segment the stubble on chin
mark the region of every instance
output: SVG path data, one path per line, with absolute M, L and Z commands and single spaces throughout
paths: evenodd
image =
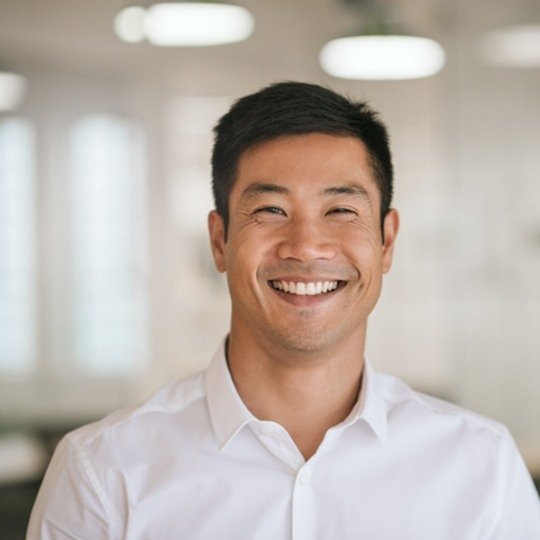
M 307 365 L 313 365 L 319 360 L 323 360 L 328 356 L 328 352 L 340 341 L 335 331 L 323 328 L 306 328 L 299 325 L 297 326 L 284 326 L 279 328 L 275 328 L 271 331 L 263 331 L 264 336 L 262 336 L 267 345 L 268 353 L 278 361 L 288 365 L 294 364 Z

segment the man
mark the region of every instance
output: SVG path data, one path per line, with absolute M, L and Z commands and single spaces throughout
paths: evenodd
M 367 320 L 379 297 L 383 274 L 390 270 L 399 221 L 397 212 L 391 208 L 392 168 L 386 130 L 375 114 L 363 103 L 355 103 L 319 86 L 297 83 L 279 83 L 238 101 L 217 125 L 213 161 L 213 185 L 216 207 L 208 216 L 211 247 L 218 270 L 226 273 L 232 302 L 231 331 L 206 371 L 167 386 L 140 407 L 123 411 L 69 434 L 57 448 L 34 508 L 27 539 L 229 539 L 240 540 L 267 539 L 472 540 L 482 539 L 529 540 L 540 538 L 540 503 L 522 460 L 507 430 L 497 423 L 414 391 L 395 378 L 377 374 L 364 359 Z

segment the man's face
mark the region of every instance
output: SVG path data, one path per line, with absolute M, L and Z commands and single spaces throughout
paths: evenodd
M 222 218 L 215 211 L 209 215 L 209 224 L 213 253 L 218 270 L 227 273 L 232 305 L 231 334 L 245 336 L 266 346 L 302 353 L 323 353 L 363 338 L 367 318 L 379 298 L 383 274 L 389 270 L 398 223 L 397 213 L 393 210 L 384 218 L 385 242 L 383 246 L 380 224 L 380 196 L 374 180 L 364 145 L 356 138 L 314 134 L 281 137 L 252 148 L 241 156 L 236 180 L 229 199 L 230 217 L 226 242 Z

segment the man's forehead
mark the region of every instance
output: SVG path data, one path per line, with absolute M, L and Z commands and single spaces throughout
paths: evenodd
M 282 136 L 258 143 L 247 148 L 239 155 L 236 174 L 241 176 L 243 172 L 248 171 L 250 175 L 257 174 L 265 175 L 263 167 L 274 172 L 286 167 L 287 172 L 291 168 L 312 166 L 317 168 L 316 173 L 321 167 L 326 169 L 328 164 L 338 164 L 342 167 L 339 173 L 347 176 L 346 180 L 355 179 L 360 172 L 372 176 L 371 157 L 368 148 L 359 138 L 349 135 L 333 135 L 322 133 L 307 133 L 309 134 L 290 135 Z M 265 180 L 264 176 L 259 180 Z
M 310 134 L 289 135 L 268 140 L 246 150 L 241 154 L 238 164 L 235 181 L 230 194 L 238 201 L 245 202 L 269 193 L 285 195 L 298 194 L 317 194 L 323 197 L 354 197 L 365 201 L 372 205 L 377 205 L 379 200 L 379 190 L 374 174 L 368 149 L 359 138 L 349 135 L 333 135 L 322 133 L 308 133 Z

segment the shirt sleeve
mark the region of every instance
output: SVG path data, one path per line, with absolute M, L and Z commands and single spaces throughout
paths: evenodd
M 500 519 L 493 534 L 489 539 L 498 540 L 540 540 L 540 499 L 532 481 L 531 477 L 519 452 L 511 436 L 509 434 L 504 448 L 503 467 L 503 478 L 500 496 L 501 505 L 500 510 Z
M 33 508 L 25 540 L 111 540 L 121 538 L 121 520 L 99 485 L 92 468 L 83 450 L 75 448 L 68 438 L 64 438 L 57 447 L 48 468 Z

